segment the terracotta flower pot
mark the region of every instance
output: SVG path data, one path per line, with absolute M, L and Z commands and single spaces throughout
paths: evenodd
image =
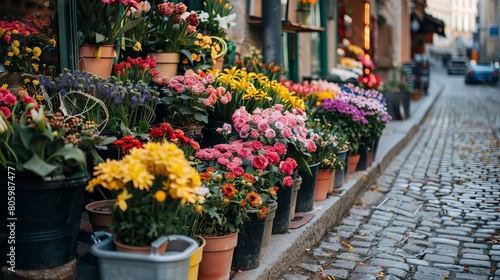
M 264 237 L 262 245 L 263 248 L 268 247 L 270 243 L 273 226 L 273 221 L 275 218 L 276 214 L 276 210 L 278 206 L 278 202 L 274 201 L 272 203 L 268 204 L 268 211 L 266 215 L 266 221 L 264 231 Z
M 113 233 L 109 228 L 109 226 L 112 222 L 111 210 L 116 201 L 117 200 L 111 199 L 113 200 L 104 200 L 92 202 L 86 205 L 85 208 L 88 212 L 89 220 L 92 225 L 94 232 L 101 231 L 105 231 Z
M 81 45 L 79 49 L 79 70 L 82 72 L 88 72 L 100 77 L 107 79 L 111 75 L 114 59 L 116 57 L 116 53 L 113 45 Z
M 168 241 L 166 237 L 164 242 L 158 247 L 158 251 L 156 252 L 152 251 L 152 246 L 133 246 L 122 243 L 115 238 L 114 237 L 113 241 L 115 245 L 117 253 L 118 252 L 132 253 L 139 254 L 143 254 L 148 255 L 152 253 L 159 255 L 161 255 L 165 253 L 167 249 Z
M 160 73 L 160 77 L 152 79 L 156 82 L 160 82 L 161 79 L 166 78 L 171 78 L 177 75 L 178 67 L 180 60 L 180 53 L 149 53 L 148 55 L 151 57 L 156 57 L 156 70 Z
M 357 164 L 358 164 L 360 157 L 360 155 L 358 154 L 354 155 L 349 155 L 348 164 L 348 172 L 349 174 L 353 174 L 355 172 Z
M 230 277 L 231 266 L 234 250 L 237 244 L 238 238 L 238 232 L 223 236 L 211 237 L 204 237 L 206 243 L 203 252 L 203 256 L 199 266 L 198 279 L 201 280 L 228 280 Z
M 217 59 L 216 58 L 216 62 L 214 66 L 213 65 L 213 70 L 218 70 L 220 74 L 223 71 L 224 57 L 222 57 Z
M 333 171 L 327 170 L 319 170 L 317 175 L 316 186 L 314 201 L 321 201 L 325 200 L 330 189 L 333 191 L 333 187 L 332 174 Z

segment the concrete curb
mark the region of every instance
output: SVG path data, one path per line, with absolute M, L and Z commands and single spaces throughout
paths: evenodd
M 291 264 L 304 254 L 305 250 L 319 242 L 327 230 L 338 224 L 357 199 L 386 168 L 398 154 L 412 139 L 427 116 L 435 101 L 444 90 L 444 85 L 436 81 L 431 83 L 431 89 L 435 88 L 434 92 L 423 99 L 418 111 L 411 118 L 392 128 L 388 135 L 382 135 L 380 142 L 390 147 L 378 152 L 378 159 L 368 170 L 354 173 L 341 189 L 341 194 L 329 197 L 326 201 L 316 202 L 315 209 L 311 213 L 315 214 L 314 218 L 305 225 L 298 229 L 291 229 L 288 233 L 272 235 L 270 245 L 266 248 L 262 249 L 260 266 L 252 270 L 237 272 L 233 272 L 230 279 L 239 280 L 260 280 L 277 279 L 287 271 Z

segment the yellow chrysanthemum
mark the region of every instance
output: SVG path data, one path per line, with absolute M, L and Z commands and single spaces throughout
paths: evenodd
M 6 60 L 4 63 L 5 66 L 10 66 L 11 65 L 11 61 L 10 60 Z
M 13 57 L 14 56 L 14 52 L 7 52 L 7 56 L 9 57 Z
M 150 190 L 153 184 L 153 180 L 155 179 L 154 175 L 149 173 L 145 165 L 138 162 L 132 162 L 124 166 L 123 167 L 123 182 L 125 183 L 132 182 L 134 188 L 141 190 Z
M 140 42 L 136 42 L 134 46 L 133 45 L 133 50 L 137 51 L 141 51 L 142 50 L 142 46 Z
M 323 100 L 328 98 L 333 100 L 335 96 L 335 94 L 336 93 L 327 91 L 323 91 L 321 92 L 320 92 L 316 94 L 318 102 L 319 101 L 323 101 Z
M 53 38 L 52 37 L 49 41 L 49 44 L 54 47 L 56 47 L 57 43 L 55 39 Z
M 93 175 L 99 178 L 100 180 L 110 182 L 116 179 L 121 179 L 122 172 L 121 163 L 115 160 L 112 160 L 108 158 L 106 162 L 100 163 L 95 167 L 94 166 L 94 170 Z
M 127 202 L 125 201 L 131 199 L 133 196 L 130 194 L 129 194 L 127 189 L 124 189 L 117 197 L 115 207 L 118 206 L 120 209 L 121 210 L 125 212 L 127 210 L 128 206 Z
M 39 56 L 40 56 L 42 52 L 40 48 L 39 47 L 35 47 L 34 49 L 33 47 L 33 52 L 32 52 L 33 54 L 32 59 L 36 59 L 39 60 Z
M 19 34 L 19 31 L 14 29 L 13 31 L 12 29 L 12 34 L 16 35 Z
M 20 51 L 18 47 L 12 47 L 12 51 L 16 56 L 20 54 Z
M 31 65 L 36 72 L 40 71 L 39 70 L 39 65 L 36 63 L 32 63 Z M 33 84 L 38 85 L 38 80 L 33 80 Z
M 14 40 L 11 46 L 14 47 L 18 48 L 20 47 L 20 43 L 19 40 Z M 17 33 L 14 33 L 14 30 L 13 32 L 13 34 L 15 34 Z M 18 30 L 15 30 L 15 32 L 16 31 Z

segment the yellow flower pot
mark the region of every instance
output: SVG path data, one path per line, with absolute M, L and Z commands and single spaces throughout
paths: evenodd
M 188 280 L 196 280 L 198 279 L 198 275 L 199 265 L 202 260 L 203 252 L 206 242 L 202 237 L 198 236 L 196 238 L 200 245 L 199 247 L 193 254 L 190 258 L 190 264 L 188 276 Z

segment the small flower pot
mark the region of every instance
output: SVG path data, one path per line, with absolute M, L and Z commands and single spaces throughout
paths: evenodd
M 117 200 L 105 200 L 92 202 L 86 205 L 85 208 L 88 212 L 89 220 L 92 225 L 94 232 L 101 231 L 105 231 L 113 233 L 109 228 L 109 226 L 112 222 L 112 217 L 111 212 L 112 208 L 116 201 Z

